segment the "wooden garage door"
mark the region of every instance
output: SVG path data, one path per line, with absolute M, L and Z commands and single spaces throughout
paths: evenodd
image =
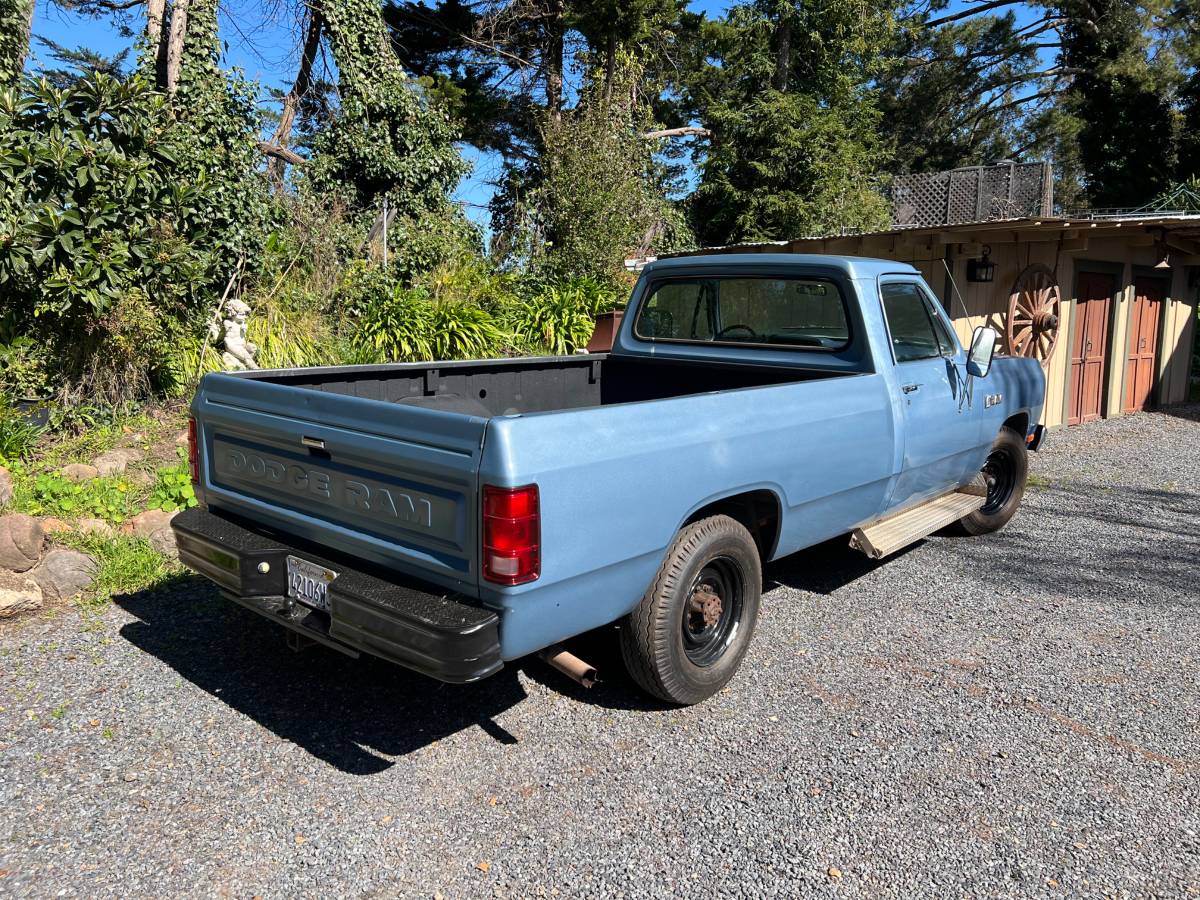
M 1111 298 L 1115 291 L 1115 278 L 1110 274 L 1083 272 L 1079 274 L 1077 303 L 1073 319 L 1070 396 L 1068 424 L 1073 425 L 1098 420 L 1101 416 L 1107 364 L 1107 344 Z
M 1156 379 L 1158 346 L 1162 310 L 1166 289 L 1164 280 L 1148 276 L 1140 276 L 1135 281 L 1135 298 L 1131 313 L 1129 353 L 1125 373 L 1125 412 L 1139 411 L 1145 409 L 1151 398 Z

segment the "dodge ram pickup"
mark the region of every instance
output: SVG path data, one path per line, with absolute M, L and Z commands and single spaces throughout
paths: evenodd
M 751 641 L 758 615 L 764 563 L 841 535 L 876 559 L 948 526 L 976 536 L 1000 529 L 1013 517 L 1024 491 L 1029 451 L 1042 441 L 1043 372 L 1037 361 L 995 355 L 996 331 L 981 326 L 963 349 L 943 308 L 915 269 L 897 262 L 832 256 L 755 254 L 683 257 L 653 262 L 641 273 L 610 353 L 558 357 L 215 373 L 203 378 L 191 408 L 191 469 L 200 505 L 173 520 L 181 559 L 220 587 L 223 595 L 286 627 L 291 641 L 378 656 L 445 681 L 470 682 L 572 636 L 618 621 L 622 656 L 635 682 L 668 703 L 696 704 L 731 680 Z

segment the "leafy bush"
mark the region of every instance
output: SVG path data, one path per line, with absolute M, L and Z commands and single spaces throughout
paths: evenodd
M 586 277 L 568 281 L 545 284 L 531 299 L 508 304 L 501 316 L 505 326 L 522 341 L 541 351 L 556 355 L 567 355 L 586 345 L 594 329 L 596 315 L 617 308 L 624 300 L 609 283 Z
M 587 344 L 594 328 L 594 319 L 590 311 L 580 303 L 577 295 L 550 285 L 531 300 L 511 305 L 505 312 L 504 319 L 506 324 L 516 336 L 536 348 L 552 355 L 566 355 Z
M 22 413 L 12 408 L 9 400 L 0 394 L 0 463 L 8 463 L 23 459 L 32 452 L 43 430 L 36 426 Z
M 181 87 L 187 108 L 178 113 L 138 75 L 123 83 L 98 72 L 63 90 L 43 80 L 0 91 L 0 296 L 5 296 L 6 330 L 39 339 L 71 387 L 63 396 L 69 402 L 115 403 L 144 396 L 175 377 L 171 357 L 180 334 L 199 330 L 212 294 L 219 292 L 240 254 L 247 256 L 258 243 L 267 212 L 266 189 L 254 168 L 259 161 L 252 145 L 258 119 L 244 94 L 218 76 L 216 90 L 200 96 L 198 82 Z
M 27 336 L 16 336 L 8 342 L 0 345 L 0 393 L 17 398 L 42 398 L 52 393 L 49 361 L 46 343 L 37 341 Z
M 487 311 L 470 303 L 431 300 L 425 291 L 397 288 L 389 295 L 371 300 L 361 312 L 352 341 L 357 358 L 363 361 L 421 361 L 483 358 L 495 354 L 504 341 L 504 334 Z
M 186 457 L 186 450 L 180 447 L 179 452 L 182 459 L 179 465 L 158 469 L 156 483 L 149 499 L 149 508 L 172 512 L 197 506 L 198 502 L 196 498 Z
M 98 73 L 73 88 L 58 91 L 46 82 L 27 82 L 24 89 L 0 92 L 0 287 L 28 301 L 27 313 L 41 316 L 80 335 L 130 289 L 143 285 L 175 302 L 194 276 L 199 254 L 179 235 L 187 232 L 187 214 L 195 202 L 198 187 L 171 178 L 175 158 L 170 147 L 176 126 L 163 101 L 135 77 L 125 84 Z
M 98 478 L 79 483 L 73 482 L 56 473 L 43 473 L 34 475 L 29 486 L 29 496 L 18 500 L 16 504 L 23 511 L 33 515 L 47 515 L 67 517 L 92 517 L 114 522 L 123 521 L 128 515 L 130 485 L 126 480 L 113 478 Z

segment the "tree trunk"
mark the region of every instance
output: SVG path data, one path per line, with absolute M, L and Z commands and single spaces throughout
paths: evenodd
M 26 58 L 30 47 L 34 14 L 35 0 L 14 0 L 0 19 L 0 27 L 12 27 L 17 37 L 17 41 L 4 49 L 12 54 L 8 59 L 0 59 L 0 87 L 5 86 L 5 82 L 18 83 L 21 79 Z
M 148 0 L 147 9 L 147 22 L 145 34 L 146 52 L 153 61 L 155 84 L 160 90 L 165 86 L 165 54 L 166 44 L 163 27 L 166 11 L 166 0 Z
M 603 95 L 604 102 L 607 104 L 611 98 L 612 86 L 615 74 L 616 37 L 615 32 L 610 32 L 607 38 L 605 74 L 605 81 Z
M 775 31 L 776 59 L 775 73 L 773 81 L 774 88 L 781 93 L 787 91 L 789 80 L 791 57 L 792 25 L 791 20 L 783 19 L 777 26 Z
M 167 49 L 165 79 L 165 85 L 168 95 L 174 96 L 177 88 L 186 33 L 188 9 L 191 0 L 174 0 L 171 11 L 169 37 Z
M 315 4 L 310 7 L 303 47 L 296 77 L 293 86 L 284 99 L 279 123 L 271 144 L 280 148 L 286 148 L 289 142 L 299 103 L 311 87 L 313 65 L 320 43 L 323 21 L 319 6 Z M 279 156 L 272 156 L 268 162 L 268 173 L 277 190 L 282 190 L 287 161 Z
M 563 60 L 565 45 L 565 25 L 564 16 L 565 0 L 551 0 L 549 7 L 549 19 L 546 29 L 546 42 L 543 63 L 545 71 L 545 84 L 547 99 L 547 109 L 552 119 L 556 121 L 561 120 L 563 84 Z
M 26 0 L 26 5 L 25 18 L 22 27 L 22 33 L 20 57 L 18 61 L 18 71 L 22 71 L 32 38 L 32 31 L 36 0 Z
M 165 0 L 148 0 L 147 7 L 147 21 L 145 34 L 148 47 L 156 47 L 160 44 L 166 4 Z

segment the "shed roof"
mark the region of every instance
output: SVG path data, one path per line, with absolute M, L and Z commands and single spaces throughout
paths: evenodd
M 990 220 L 948 225 L 926 226 L 899 226 L 873 231 L 849 231 L 777 241 L 749 242 L 731 245 L 715 246 L 663 256 L 681 256 L 710 252 L 770 252 L 771 247 L 785 253 L 790 249 L 809 249 L 817 245 L 842 239 L 896 236 L 910 239 L 920 236 L 935 236 L 943 243 L 986 241 L 991 234 L 997 236 L 1007 233 L 1020 234 L 1025 241 L 1035 237 L 1054 238 L 1058 236 L 1078 237 L 1082 236 L 1111 237 L 1126 233 L 1153 229 L 1184 239 L 1200 238 L 1200 213 L 1160 211 L 1087 214 Z M 1200 249 L 1187 247 L 1190 253 Z

